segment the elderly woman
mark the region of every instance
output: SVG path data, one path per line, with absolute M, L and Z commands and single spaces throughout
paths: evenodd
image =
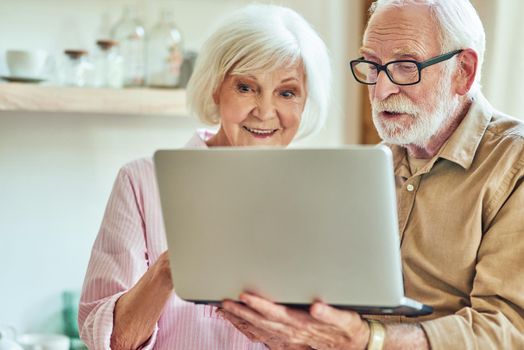
M 217 313 L 214 307 L 189 303 L 178 298 L 173 287 L 166 253 L 167 247 L 153 165 L 151 159 L 142 159 L 124 166 L 117 176 L 92 253 L 84 283 L 79 312 L 79 325 L 81 336 L 90 349 L 237 349 L 263 349 L 266 345 L 250 339 Z M 192 147 L 241 146 L 286 146 L 297 137 L 304 137 L 318 130 L 324 122 L 327 110 L 330 85 L 330 66 L 325 45 L 316 33 L 301 16 L 289 9 L 276 6 L 252 5 L 238 12 L 221 25 L 203 46 L 187 91 L 190 109 L 204 121 L 220 125 L 216 133 L 207 130 L 197 132 L 187 145 Z

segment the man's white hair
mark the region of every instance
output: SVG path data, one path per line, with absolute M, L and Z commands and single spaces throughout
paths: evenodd
M 371 14 L 389 7 L 401 6 L 409 4 L 419 4 L 428 6 L 436 22 L 439 26 L 439 37 L 443 53 L 449 52 L 458 49 L 471 48 L 478 54 L 478 65 L 475 80 L 468 95 L 473 96 L 480 90 L 481 72 L 485 50 L 485 33 L 484 28 L 478 14 L 472 5 L 469 0 L 378 0 L 372 4 L 370 11 Z
M 206 124 L 218 124 L 221 120 L 213 96 L 221 85 L 227 74 L 242 74 L 268 72 L 300 64 L 304 69 L 306 83 L 307 97 L 299 128 L 297 134 L 297 138 L 303 138 L 316 132 L 323 126 L 327 115 L 331 86 L 331 67 L 327 50 L 323 41 L 305 19 L 291 9 L 273 5 L 249 5 L 228 17 L 205 43 L 199 53 L 193 74 L 187 86 L 188 108 Z

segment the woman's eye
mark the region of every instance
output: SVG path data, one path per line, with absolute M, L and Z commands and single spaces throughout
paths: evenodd
M 296 93 L 292 90 L 285 90 L 280 93 L 282 97 L 287 98 L 292 98 L 296 96 Z
M 237 85 L 237 90 L 242 93 L 247 93 L 253 90 L 251 88 L 250 86 L 246 84 L 241 83 Z

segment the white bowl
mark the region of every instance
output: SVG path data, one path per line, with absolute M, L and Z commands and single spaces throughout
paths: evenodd
M 6 53 L 6 61 L 10 76 L 22 78 L 39 78 L 43 75 L 48 55 L 46 51 L 40 50 L 8 50 Z
M 68 337 L 64 335 L 56 334 L 39 334 L 35 333 L 33 334 L 24 334 L 20 335 L 17 339 L 18 343 L 26 350 L 69 350 L 70 345 L 70 341 Z

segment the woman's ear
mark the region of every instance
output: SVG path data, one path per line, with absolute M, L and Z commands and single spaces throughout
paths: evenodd
M 215 91 L 212 96 L 215 104 L 218 105 L 219 105 L 219 91 L 218 89 L 216 90 Z
M 458 62 L 457 73 L 455 77 L 455 91 L 457 94 L 462 96 L 467 94 L 470 90 L 475 80 L 477 72 L 478 62 L 478 58 L 477 54 L 474 50 L 470 49 L 465 49 L 458 55 Z
M 218 86 L 215 89 L 212 96 L 213 98 L 214 103 L 218 106 L 220 102 L 220 93 L 225 79 L 222 79 L 222 80 Z

